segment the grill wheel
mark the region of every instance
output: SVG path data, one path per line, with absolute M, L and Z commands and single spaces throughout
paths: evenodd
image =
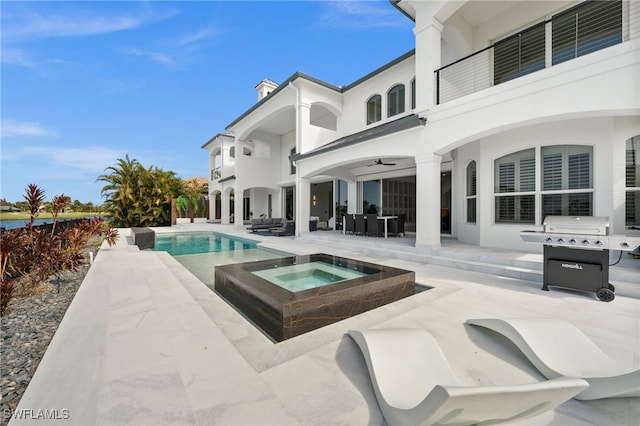
M 596 296 L 598 300 L 606 302 L 610 302 L 615 299 L 615 295 L 614 293 L 610 288 L 604 287 L 601 288 L 596 291 Z

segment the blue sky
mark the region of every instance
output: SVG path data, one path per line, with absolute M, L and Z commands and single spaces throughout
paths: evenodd
M 62 193 L 84 202 L 103 203 L 97 177 L 127 154 L 147 167 L 151 165 L 176 172 L 182 178 L 208 175 L 207 152 L 200 147 L 258 101 L 254 87 L 265 77 L 281 83 L 298 70 L 334 85 L 346 85 L 414 48 L 413 23 L 385 0 L 369 1 L 235 1 L 184 2 L 84 1 L 2 1 L 0 5 L 1 23 L 1 197 L 12 202 L 21 201 L 27 184 L 35 183 L 46 190 L 47 200 Z

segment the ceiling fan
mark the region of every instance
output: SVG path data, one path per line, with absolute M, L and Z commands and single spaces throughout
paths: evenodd
M 374 162 L 375 163 L 368 166 L 372 166 L 379 165 L 390 166 L 394 166 L 397 164 L 395 163 L 391 163 L 383 162 L 380 157 L 379 159 Z

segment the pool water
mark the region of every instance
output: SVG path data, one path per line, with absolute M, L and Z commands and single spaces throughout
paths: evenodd
M 282 267 L 275 267 L 270 269 L 259 271 L 253 271 L 254 274 L 283 288 L 290 291 L 295 292 L 306 290 L 351 279 L 358 278 L 369 275 L 368 273 L 350 269 L 340 266 L 320 261 L 313 262 Z
M 174 233 L 165 235 L 156 233 L 155 246 L 154 250 L 159 251 L 165 251 L 174 256 L 190 255 L 194 254 L 256 249 L 258 245 L 256 241 L 238 238 L 212 232 L 192 232 L 188 233 Z

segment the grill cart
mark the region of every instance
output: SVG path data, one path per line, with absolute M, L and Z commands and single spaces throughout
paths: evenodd
M 531 231 L 523 231 L 519 234 L 525 242 L 543 245 L 544 262 L 543 267 L 543 285 L 542 290 L 548 291 L 548 286 L 556 286 L 594 293 L 599 300 L 609 302 L 615 298 L 615 287 L 609 283 L 609 250 L 631 251 L 640 245 L 640 235 L 609 235 L 609 218 L 597 216 L 547 216 L 543 222 L 543 232 Z

